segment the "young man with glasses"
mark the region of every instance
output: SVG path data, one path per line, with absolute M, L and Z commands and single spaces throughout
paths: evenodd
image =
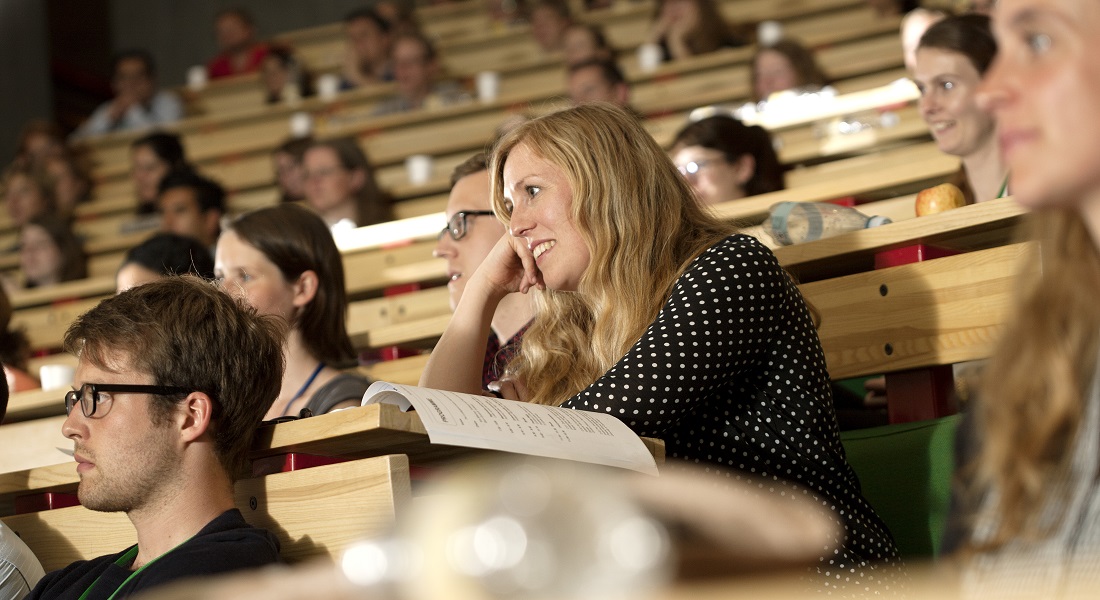
M 490 184 L 487 159 L 484 153 L 478 153 L 456 167 L 451 177 L 451 190 L 446 209 L 448 219 L 447 226 L 440 232 L 434 255 L 447 260 L 448 286 L 452 311 L 456 307 L 463 292 L 466 280 L 479 266 L 506 231 L 490 209 Z M 534 314 L 533 296 L 518 293 L 509 295 L 499 305 L 492 319 L 481 384 L 486 387 L 504 376 L 504 367 L 518 351 L 523 333 Z
M 249 526 L 234 506 L 233 483 L 244 470 L 256 426 L 279 390 L 283 368 L 281 321 L 260 315 L 198 278 L 173 277 L 143 285 L 106 300 L 77 319 L 66 332 L 65 347 L 79 358 L 73 389 L 64 396 L 68 415 L 62 433 L 73 441 L 81 504 L 92 511 L 125 512 L 135 527 L 138 544 L 116 554 L 78 562 L 46 575 L 27 598 L 121 599 L 172 580 L 260 566 L 278 561 L 278 541 L 270 532 Z

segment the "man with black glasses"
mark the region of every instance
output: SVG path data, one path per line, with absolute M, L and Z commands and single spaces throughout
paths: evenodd
M 243 471 L 257 424 L 278 393 L 283 370 L 281 321 L 261 316 L 198 278 L 173 277 L 140 286 L 104 301 L 72 323 L 65 337 L 66 349 L 79 358 L 72 391 L 65 396 L 67 414 L 62 433 L 73 441 L 81 504 L 91 510 L 126 513 L 136 529 L 138 544 L 119 553 L 79 562 L 45 576 L 28 598 L 120 599 L 179 578 L 208 575 L 269 564 L 278 560 L 278 542 L 270 532 L 250 527 L 233 504 L 233 483 Z

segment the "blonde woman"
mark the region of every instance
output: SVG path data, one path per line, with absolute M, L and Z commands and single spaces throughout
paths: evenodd
M 1000 51 L 979 92 L 979 103 L 997 117 L 1000 149 L 1011 172 L 1013 195 L 1032 210 L 1034 232 L 1041 246 L 1042 274 L 1020 282 L 1025 289 L 1017 312 L 988 367 L 977 419 L 980 443 L 973 473 L 975 490 L 984 494 L 968 544 L 972 582 L 1014 594 L 1027 590 L 1044 596 L 1089 579 L 1094 587 L 1100 580 L 1100 491 L 1096 480 L 1100 462 L 1100 383 L 1097 360 L 1100 337 L 1100 187 L 1100 114 L 1094 105 L 1100 94 L 1100 36 L 1100 3 L 1082 0 L 1001 0 L 993 20 Z
M 839 442 L 822 351 L 803 299 L 773 255 L 753 238 L 734 234 L 703 207 L 664 152 L 629 113 L 607 104 L 590 104 L 522 124 L 499 141 L 490 162 L 493 208 L 510 229 L 468 281 L 452 320 L 420 381 L 425 386 L 475 393 L 481 390 L 481 362 L 494 309 L 506 294 L 517 291 L 535 294 L 537 313 L 502 390 L 506 397 L 616 415 L 641 435 L 663 438 L 669 458 L 703 463 L 734 480 L 748 474 L 768 480 L 772 491 L 811 496 L 835 511 L 842 535 L 817 568 L 830 582 L 868 584 L 879 575 L 861 566 L 897 557 L 891 535 L 864 499 Z

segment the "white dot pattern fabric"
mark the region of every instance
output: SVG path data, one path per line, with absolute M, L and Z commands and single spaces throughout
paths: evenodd
M 639 341 L 606 374 L 562 406 L 608 413 L 621 419 L 640 435 L 664 439 L 668 458 L 698 463 L 736 480 L 746 474 L 775 496 L 807 495 L 834 513 L 845 536 L 822 557 L 816 570 L 828 588 L 841 587 L 878 592 L 894 578 L 878 570 L 879 563 L 897 561 L 897 552 L 888 530 L 862 496 L 857 478 L 845 458 L 839 437 L 824 358 L 816 332 L 802 296 L 773 254 L 755 238 L 734 234 L 700 255 L 677 282 L 669 299 Z

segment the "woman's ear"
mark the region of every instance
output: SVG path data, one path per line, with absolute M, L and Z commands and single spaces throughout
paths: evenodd
M 755 158 L 750 154 L 747 153 L 740 156 L 734 165 L 737 181 L 743 187 L 755 175 Z
M 296 281 L 292 285 L 294 294 L 293 299 L 293 306 L 300 308 L 309 304 L 316 296 L 319 284 L 319 278 L 315 271 L 311 270 L 307 270 L 300 275 Z

